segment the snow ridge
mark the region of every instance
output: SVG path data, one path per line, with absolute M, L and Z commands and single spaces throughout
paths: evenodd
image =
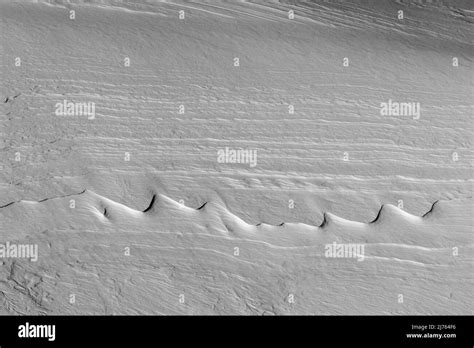
M 440 201 L 438 200 L 433 203 L 428 211 L 421 216 L 417 216 L 409 213 L 391 204 L 383 204 L 380 208 L 375 219 L 367 223 L 345 219 L 329 212 L 324 212 L 322 221 L 320 225 L 315 226 L 299 223 L 282 222 L 276 226 L 261 222 L 254 225 L 250 225 L 236 215 L 229 211 L 225 206 L 212 202 L 205 202 L 196 209 L 188 207 L 180 203 L 165 195 L 154 193 L 148 206 L 142 211 L 131 208 L 118 202 L 113 201 L 90 190 L 85 189 L 79 193 L 54 197 L 46 198 L 36 201 L 21 200 L 11 202 L 0 207 L 5 208 L 10 207 L 15 204 L 28 203 L 39 203 L 67 197 L 86 195 L 88 202 L 110 220 L 115 216 L 139 218 L 158 216 L 164 214 L 186 215 L 191 218 L 196 213 L 211 215 L 218 215 L 222 221 L 227 221 L 233 224 L 237 224 L 241 229 L 247 229 L 251 226 L 256 227 L 274 227 L 303 226 L 323 229 L 333 225 L 355 228 L 386 223 L 394 223 L 407 222 L 413 224 L 422 223 L 424 219 L 435 216 L 440 209 L 435 209 Z

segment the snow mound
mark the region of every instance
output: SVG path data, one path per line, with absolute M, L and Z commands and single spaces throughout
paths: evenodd
M 260 222 L 254 225 L 248 223 L 233 213 L 221 203 L 213 202 L 206 202 L 197 208 L 186 207 L 182 202 L 178 202 L 165 195 L 154 193 L 147 207 L 143 211 L 131 208 L 124 204 L 112 200 L 87 189 L 76 194 L 47 198 L 36 201 L 24 200 L 9 203 L 2 206 L 1 212 L 5 214 L 14 210 L 16 214 L 27 216 L 38 214 L 49 215 L 53 218 L 59 214 L 63 216 L 60 220 L 64 220 L 65 215 L 73 218 L 76 206 L 82 215 L 89 211 L 102 222 L 129 223 L 145 223 L 152 224 L 153 220 L 168 219 L 179 221 L 203 221 L 210 229 L 218 225 L 217 229 L 229 232 L 249 232 L 256 233 L 263 230 L 328 230 L 341 227 L 348 230 L 357 230 L 364 229 L 369 226 L 376 226 L 380 225 L 393 226 L 410 224 L 414 225 L 440 218 L 447 217 L 443 210 L 448 209 L 445 202 L 436 201 L 426 213 L 421 216 L 416 216 L 390 204 L 383 204 L 380 208 L 376 217 L 373 221 L 366 223 L 345 219 L 329 212 L 324 212 L 322 222 L 318 227 L 302 223 L 285 222 L 275 225 Z M 48 209 L 45 210 L 43 204 L 48 205 Z M 70 207 L 72 203 L 74 207 Z

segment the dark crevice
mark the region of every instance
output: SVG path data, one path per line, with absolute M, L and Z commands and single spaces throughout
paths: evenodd
M 196 209 L 199 210 L 200 210 L 204 208 L 207 204 L 207 202 L 206 202 L 203 204 L 198 208 Z
M 156 199 L 156 194 L 154 194 L 150 203 L 148 207 L 144 210 L 142 211 L 145 213 L 152 209 L 153 206 Z

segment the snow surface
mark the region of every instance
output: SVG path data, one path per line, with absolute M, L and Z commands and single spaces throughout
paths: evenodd
M 0 243 L 38 244 L 38 262 L 14 257 L 0 259 L 0 314 L 474 314 L 472 162 L 473 25 L 474 11 L 471 1 L 113 1 L 8 1 L 0 1 L 1 60 L 1 102 Z M 95 119 L 80 115 L 56 115 L 55 104 L 64 100 L 80 103 L 95 103 Z M 364 245 L 364 259 L 326 257 L 325 246 L 335 243 Z M 226 148 L 256 151 L 256 165 L 218 162 L 218 152 Z M 381 115 L 381 103 L 395 102 L 420 103 L 420 117 Z

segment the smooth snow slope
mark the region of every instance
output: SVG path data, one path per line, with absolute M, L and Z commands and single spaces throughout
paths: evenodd
M 217 1 L 201 2 L 141 1 L 4 1 L 0 1 L 1 35 L 1 102 L 0 243 L 38 244 L 38 262 L 17 258 L 0 258 L 0 314 L 473 314 L 472 144 L 473 8 L 469 1 Z M 55 115 L 55 104 L 64 101 L 95 103 L 95 117 Z M 381 104 L 389 101 L 421 103 L 420 117 L 381 115 Z M 327 258 L 325 247 L 334 243 L 365 245 L 364 258 Z M 257 152 L 257 164 L 218 162 L 218 151 L 227 149 L 246 149 Z M 295 19 L 288 19 L 288 10 L 294 10 Z M 401 9 L 405 18 L 396 18 Z

